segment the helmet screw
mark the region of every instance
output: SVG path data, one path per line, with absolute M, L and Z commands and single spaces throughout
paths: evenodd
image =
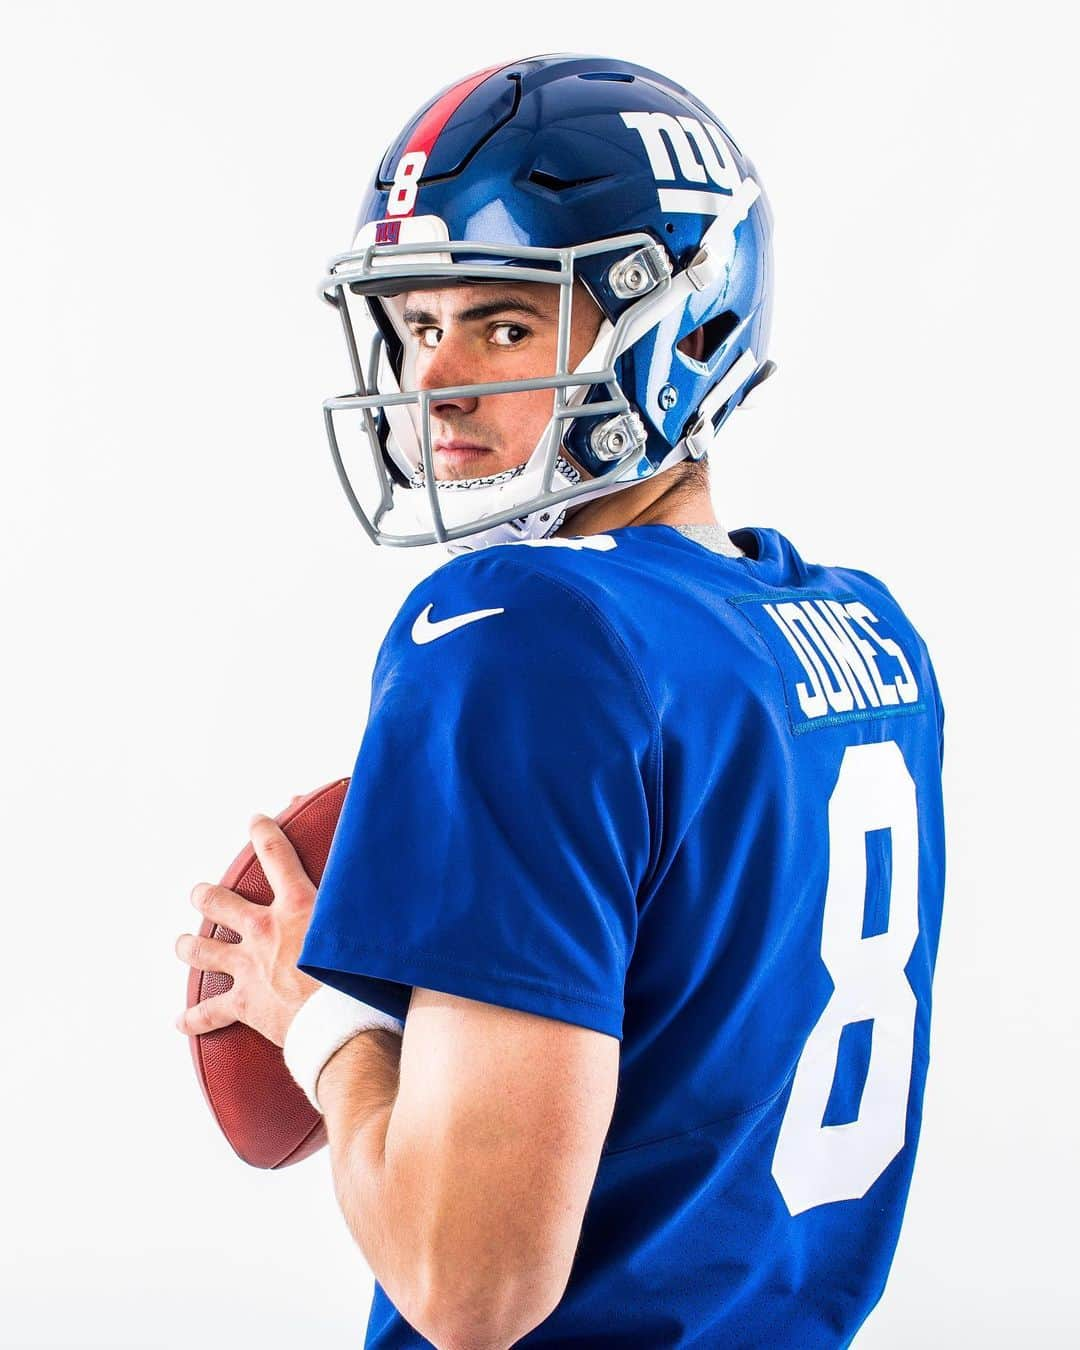
M 672 274 L 671 264 L 663 245 L 649 244 L 613 263 L 608 272 L 607 281 L 617 298 L 624 300 L 635 299 L 648 293 Z
M 670 384 L 665 384 L 660 390 L 658 396 L 658 401 L 661 408 L 665 411 L 669 411 L 676 406 L 678 399 L 678 391 Z

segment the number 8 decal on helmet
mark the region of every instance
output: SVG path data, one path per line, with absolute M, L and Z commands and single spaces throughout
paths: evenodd
M 419 181 L 427 161 L 427 153 L 420 151 L 412 151 L 403 155 L 398 164 L 388 198 L 386 210 L 388 216 L 398 216 L 410 214 L 413 210 L 415 205 Z

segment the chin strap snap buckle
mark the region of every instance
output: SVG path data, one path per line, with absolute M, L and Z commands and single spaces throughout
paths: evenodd
M 696 460 L 702 458 L 711 447 L 715 434 L 712 419 L 755 374 L 758 368 L 757 359 L 752 350 L 747 349 L 735 362 L 726 374 L 701 402 L 696 419 L 684 434 L 683 439 L 689 457 Z

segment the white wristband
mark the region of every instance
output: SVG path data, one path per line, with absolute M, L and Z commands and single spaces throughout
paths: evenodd
M 285 1064 L 316 1110 L 323 1113 L 316 1094 L 319 1075 L 327 1062 L 346 1042 L 365 1030 L 380 1029 L 403 1034 L 403 1022 L 330 986 L 323 986 L 307 999 L 295 1016 L 287 1032 L 283 1048 Z

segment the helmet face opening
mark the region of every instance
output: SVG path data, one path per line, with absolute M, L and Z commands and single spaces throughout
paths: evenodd
M 617 82 L 586 58 L 541 58 L 464 81 L 428 105 L 393 145 L 371 187 L 352 249 L 332 259 L 320 291 L 341 317 L 354 383 L 354 391 L 324 402 L 327 432 L 338 477 L 363 528 L 376 543 L 404 546 L 441 542 L 453 551 L 519 538 L 542 538 L 560 529 L 569 507 L 642 481 L 688 457 L 701 457 L 763 363 L 767 321 L 769 211 L 750 167 L 720 127 L 687 93 L 638 67 L 625 67 Z M 551 350 L 515 378 L 473 380 L 456 367 L 453 382 L 435 382 L 404 309 L 408 295 L 465 287 L 552 287 L 546 310 L 557 317 Z M 446 408 L 482 433 L 487 417 L 523 436 L 511 462 L 447 441 Z M 599 330 L 588 352 L 571 360 L 575 284 L 600 310 Z M 439 174 L 438 149 L 449 124 L 456 167 Z M 696 360 L 679 349 L 684 338 L 699 327 L 706 335 Z M 466 126 L 488 128 L 468 153 L 462 151 Z M 507 106 L 502 93 L 511 74 L 517 91 Z M 658 186 L 669 172 L 675 186 Z
M 366 249 L 336 258 L 323 286 L 326 296 L 340 311 L 356 379 L 356 391 L 325 403 L 332 452 L 349 499 L 369 534 L 388 544 L 447 542 L 466 537 L 480 520 L 487 528 L 520 518 L 523 500 L 550 521 L 565 514 L 565 504 L 613 483 L 638 480 L 646 434 L 619 383 L 615 367 L 631 324 L 641 325 L 640 308 L 626 309 L 615 323 L 602 311 L 595 341 L 580 362 L 570 368 L 573 294 L 581 259 L 610 255 L 609 270 L 653 243 L 639 234 L 562 250 L 515 249 L 504 245 L 487 265 L 421 262 L 417 244 L 381 252 L 377 278 L 369 284 L 365 275 L 372 261 Z M 406 297 L 415 292 L 487 285 L 508 289 L 521 282 L 551 286 L 557 293 L 555 342 L 548 367 L 526 377 L 442 385 L 425 384 L 416 377 L 419 342 L 406 321 Z M 437 474 L 432 410 L 451 400 L 505 400 L 542 391 L 550 392 L 550 410 L 538 437 L 517 463 L 494 474 L 465 478 Z M 661 269 L 646 303 L 658 313 L 670 282 L 670 269 Z M 455 253 L 457 244 L 427 253 Z

